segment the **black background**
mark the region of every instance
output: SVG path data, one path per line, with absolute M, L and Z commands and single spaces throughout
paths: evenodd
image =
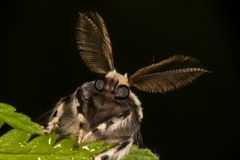
M 68 1 L 47 0 L 21 1 L 1 0 L 0 7 L 0 101 L 5 102 L 17 107 L 18 111 L 29 115 L 32 119 L 36 119 L 49 110 L 62 97 L 71 93 L 82 83 L 95 79 L 96 75 L 90 72 L 80 59 L 75 40 L 75 26 L 79 11 L 96 10 L 104 17 L 112 40 L 115 64 L 120 73 L 134 73 L 137 69 L 176 54 L 190 55 L 199 59 L 213 73 L 204 75 L 188 87 L 165 94 L 148 94 L 133 89 L 143 103 L 144 113 L 144 119 L 142 125 L 142 131 L 145 146 L 150 148 L 156 153 L 161 156 L 161 160 L 184 160 L 188 159 L 235 160 L 240 159 L 239 150 L 239 108 L 237 104 L 238 74 L 239 34 L 239 2 L 235 1 L 191 0 L 124 0 L 118 1 L 114 0 L 84 1 L 80 0 Z

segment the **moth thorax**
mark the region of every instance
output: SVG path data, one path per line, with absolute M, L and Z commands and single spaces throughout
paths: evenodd
M 125 74 L 123 75 L 117 72 L 115 71 L 117 70 L 113 70 L 113 71 L 108 72 L 105 77 L 106 79 L 106 83 L 105 90 L 110 91 L 110 92 L 114 90 L 117 86 L 124 85 L 128 87 L 129 87 L 129 84 L 127 74 Z

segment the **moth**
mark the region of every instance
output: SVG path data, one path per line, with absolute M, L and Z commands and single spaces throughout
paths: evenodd
M 100 75 L 96 80 L 84 83 L 82 86 L 78 87 L 74 93 L 61 99 L 53 110 L 44 132 L 49 133 L 55 132 L 63 136 L 77 137 L 77 145 L 97 140 L 102 140 L 108 143 L 117 143 L 115 147 L 94 157 L 95 160 L 120 160 L 127 154 L 132 145 L 138 141 L 138 135 L 140 131 L 140 125 L 143 115 L 141 103 L 137 96 L 131 91 L 131 87 L 135 87 L 142 91 L 153 93 L 164 93 L 185 86 L 200 76 L 208 71 L 194 58 L 186 56 L 178 55 L 169 58 L 142 68 L 129 76 L 126 74 L 121 74 L 117 72 L 114 66 L 111 41 L 105 24 L 101 16 L 95 12 L 85 12 L 79 14 L 76 32 L 77 45 L 82 59 L 90 70 Z

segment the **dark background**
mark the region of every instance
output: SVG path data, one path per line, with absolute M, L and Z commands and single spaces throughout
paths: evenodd
M 189 159 L 234 160 L 240 159 L 239 150 L 239 106 L 237 105 L 238 73 L 237 67 L 239 50 L 239 2 L 235 1 L 192 0 L 123 0 L 119 1 L 113 0 L 84 1 L 80 0 L 68 1 L 47 0 L 21 1 L 1 0 L 0 7 L 0 101 L 5 102 L 17 107 L 18 111 L 27 114 L 35 120 L 50 109 L 60 98 L 73 92 L 77 87 L 85 82 L 95 79 L 96 75 L 88 70 L 78 55 L 75 39 L 75 27 L 79 11 L 96 10 L 104 17 L 113 43 L 114 58 L 116 67 L 121 74 L 126 72 L 130 74 L 142 67 L 176 54 L 181 54 L 193 56 L 199 59 L 212 73 L 203 76 L 187 87 L 176 91 L 164 94 L 148 94 L 133 89 L 143 103 L 144 113 L 144 119 L 142 125 L 142 130 L 145 147 L 149 147 L 156 153 L 161 156 L 161 160 L 185 160 Z

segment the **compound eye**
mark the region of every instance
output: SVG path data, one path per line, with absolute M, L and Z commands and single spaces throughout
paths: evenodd
M 127 98 L 129 95 L 130 91 L 129 87 L 128 87 L 124 85 L 122 85 L 118 86 L 115 90 L 115 97 L 121 99 Z
M 95 86 L 96 90 L 101 91 L 103 90 L 105 85 L 105 81 L 103 79 L 99 79 L 95 81 Z

